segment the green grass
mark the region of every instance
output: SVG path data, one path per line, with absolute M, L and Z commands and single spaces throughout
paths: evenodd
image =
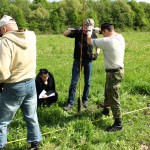
M 105 80 L 104 62 L 103 57 L 103 53 L 101 50 L 101 54 L 96 61 L 93 62 L 93 72 L 91 82 L 90 96 L 89 103 L 89 108 L 87 109 L 82 108 L 81 115 L 77 116 L 77 99 L 79 95 L 77 88 L 76 97 L 76 105 L 71 111 L 67 112 L 63 111 L 62 108 L 67 102 L 69 85 L 70 85 L 73 55 L 74 40 L 60 35 L 41 35 L 37 36 L 37 73 L 40 68 L 46 68 L 54 74 L 56 86 L 59 95 L 59 99 L 57 103 L 52 105 L 50 108 L 38 109 L 38 113 L 40 126 L 43 135 L 43 139 L 40 146 L 41 150 L 93 150 L 140 150 L 142 145 L 144 145 L 150 149 L 150 110 L 148 109 L 142 110 L 128 114 L 128 112 L 145 108 L 150 101 L 150 37 L 150 33 L 142 32 L 128 32 L 122 33 L 124 36 L 126 41 L 125 64 L 125 74 L 121 90 L 121 99 L 123 118 L 123 123 L 124 129 L 121 131 L 113 133 L 108 133 L 104 131 L 106 127 L 113 123 L 112 115 L 109 117 L 105 117 L 101 115 L 101 110 L 97 108 L 96 104 L 99 102 L 103 102 L 103 95 Z M 19 110 L 11 124 L 9 126 L 10 132 L 8 132 L 8 140 L 9 142 L 6 147 L 6 150 L 23 150 L 27 149 L 26 134 L 26 126 L 20 110 Z M 82 90 L 83 88 L 83 76 L 82 78 Z

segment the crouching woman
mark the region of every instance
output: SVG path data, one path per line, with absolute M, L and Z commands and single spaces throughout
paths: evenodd
M 38 74 L 37 75 L 35 80 L 36 82 L 37 97 L 38 105 L 39 107 L 46 106 L 46 105 L 49 106 L 53 103 L 57 101 L 58 99 L 58 93 L 56 92 L 55 85 L 55 81 L 53 75 L 46 69 L 40 69 Z

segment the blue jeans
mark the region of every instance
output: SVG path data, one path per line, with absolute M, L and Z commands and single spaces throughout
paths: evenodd
M 21 108 L 22 112 L 23 112 L 24 118 L 26 122 L 27 128 L 27 141 L 30 142 L 37 142 L 41 141 L 42 138 L 39 126 L 37 115 L 37 97 L 35 85 L 35 80 L 33 79 L 16 83 L 12 83 L 4 84 L 4 87 L 0 97 L 0 148 L 4 147 L 7 142 L 7 127 L 10 123 L 14 117 L 18 109 Z
M 72 75 L 71 84 L 69 89 L 69 93 L 68 104 L 69 104 L 73 105 L 74 103 L 75 95 L 76 91 L 76 87 L 78 82 L 80 71 L 80 61 L 78 60 L 74 60 L 72 70 Z M 82 67 L 84 67 L 84 88 L 82 97 L 82 101 L 88 101 L 89 92 L 90 84 L 90 80 L 92 72 L 92 62 L 85 61 L 82 63 Z

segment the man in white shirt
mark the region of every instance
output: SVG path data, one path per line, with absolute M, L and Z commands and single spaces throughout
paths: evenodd
M 95 47 L 103 49 L 104 59 L 105 66 L 106 72 L 105 95 L 104 93 L 105 98 L 104 102 L 103 109 L 102 113 L 105 115 L 109 115 L 109 106 L 111 109 L 113 114 L 114 120 L 115 120 L 113 125 L 107 128 L 106 131 L 114 131 L 121 130 L 122 128 L 121 116 L 120 99 L 120 85 L 123 78 L 124 70 L 124 59 L 125 45 L 125 41 L 122 35 L 115 32 L 115 30 L 113 24 L 109 23 L 103 23 L 101 27 L 101 32 L 103 36 L 102 38 L 92 39 L 91 38 L 91 28 L 89 28 L 89 30 L 87 33 L 87 42 L 89 45 L 93 45 Z

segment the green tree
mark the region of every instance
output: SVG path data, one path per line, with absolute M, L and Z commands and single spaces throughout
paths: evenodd
M 9 9 L 9 4 L 8 0 L 0 0 L 0 17 L 2 18 L 4 14 L 7 14 Z
M 146 22 L 147 26 L 147 30 L 150 30 L 150 3 L 142 2 L 140 2 L 140 5 L 143 7 L 146 20 L 147 24 Z
M 129 2 L 128 3 L 131 7 L 134 12 L 134 17 L 135 15 L 134 20 L 134 29 L 139 30 L 137 29 L 141 29 L 146 26 L 147 26 L 147 23 L 144 11 L 143 7 L 138 3 L 136 1 L 132 0 Z
M 32 11 L 29 16 L 30 20 L 29 21 L 29 26 L 32 30 L 36 30 L 38 29 L 40 31 L 44 31 L 46 30 L 45 26 L 46 28 L 46 24 L 49 19 L 49 13 L 47 9 L 43 7 L 39 7 L 38 9 Z
M 95 26 L 99 26 L 98 18 L 98 14 L 96 9 L 95 8 L 97 2 L 89 1 L 87 1 L 86 6 L 86 15 L 85 19 L 89 18 L 93 18 L 94 22 L 95 22 Z
M 25 17 L 28 18 L 28 14 L 29 15 L 31 11 L 30 6 L 30 1 L 28 0 L 15 0 L 13 4 L 14 4 L 21 9 L 22 9 L 23 12 Z
M 64 7 L 59 7 L 58 13 L 60 22 L 60 31 L 63 32 L 66 28 L 65 21 L 66 23 L 67 18 L 66 13 L 63 8 Z
M 47 9 L 49 9 L 49 2 L 46 0 L 33 0 L 33 4 L 37 4 L 40 5 L 41 8 L 41 6 Z
M 60 33 L 60 28 L 61 22 L 60 24 L 59 16 L 57 12 L 58 11 L 53 11 L 53 13 L 51 13 L 50 20 L 51 25 L 50 25 L 52 30 L 53 30 L 54 33 Z
M 132 11 L 130 6 L 125 2 L 127 1 L 122 1 L 119 0 L 112 2 L 111 6 L 112 12 L 112 18 L 113 22 L 116 26 L 117 27 L 123 29 L 129 27 L 127 28 L 132 28 L 133 26 L 134 15 L 133 11 Z
M 84 15 L 84 19 L 89 18 L 93 18 L 95 22 L 95 26 L 99 26 L 105 22 L 112 22 L 116 24 L 116 27 L 121 29 L 132 28 L 138 30 L 150 30 L 150 4 L 142 2 L 138 3 L 134 0 L 86 0 L 86 9 L 83 13 L 83 0 L 63 0 L 59 2 L 49 2 L 46 0 L 33 0 L 33 3 L 29 0 L 0 0 L 0 18 L 5 14 L 10 15 L 15 18 L 18 24 L 19 28 L 23 28 L 27 27 L 32 30 L 39 31 L 45 33 L 45 32 L 58 33 L 62 32 L 68 27 L 82 26 L 82 19 Z
M 98 0 L 100 1 L 93 2 L 93 8 L 96 13 L 97 13 L 97 17 L 98 25 L 100 26 L 102 23 L 107 22 L 112 22 L 112 17 L 111 13 L 112 13 L 111 5 L 111 1 L 109 0 Z
M 67 26 L 80 26 L 82 23 L 82 2 L 81 4 L 80 0 L 65 0 L 60 4 L 61 8 L 62 6 L 65 12 L 66 12 L 66 16 L 67 18 L 65 24 Z

